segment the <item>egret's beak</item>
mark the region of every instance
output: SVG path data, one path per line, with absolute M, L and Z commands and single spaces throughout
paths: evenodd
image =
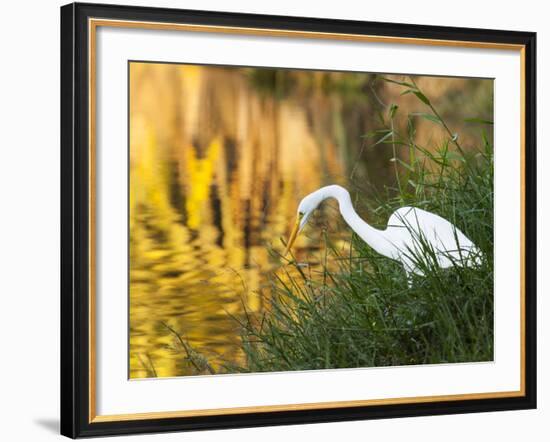
M 299 232 L 301 227 L 301 222 L 304 215 L 303 214 L 299 214 L 297 218 L 288 241 L 287 246 L 284 252 L 283 256 L 286 256 L 294 243 Z

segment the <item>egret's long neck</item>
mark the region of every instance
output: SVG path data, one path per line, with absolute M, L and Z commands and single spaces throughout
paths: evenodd
M 381 254 L 388 256 L 390 244 L 385 237 L 384 232 L 371 226 L 358 215 L 353 206 L 349 193 L 345 188 L 335 185 L 322 188 L 324 198 L 335 198 L 338 202 L 341 214 L 344 219 L 351 229 L 364 241 L 376 251 Z

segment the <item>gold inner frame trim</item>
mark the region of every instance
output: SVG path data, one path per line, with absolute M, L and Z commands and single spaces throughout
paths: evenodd
M 88 55 L 89 131 L 89 293 L 89 423 L 187 417 L 244 414 L 248 413 L 308 410 L 402 404 L 520 397 L 525 396 L 525 220 L 525 52 L 525 45 L 514 44 L 417 38 L 285 30 L 172 23 L 147 22 L 90 18 L 88 21 L 89 51 Z M 460 394 L 343 401 L 224 408 L 104 415 L 96 415 L 96 286 L 95 282 L 96 268 L 96 118 L 96 31 L 99 26 L 121 28 L 132 28 L 154 30 L 163 30 L 277 37 L 284 37 L 379 43 L 488 49 L 518 51 L 520 55 L 520 181 L 520 205 L 521 209 L 520 244 L 520 390 L 513 391 Z

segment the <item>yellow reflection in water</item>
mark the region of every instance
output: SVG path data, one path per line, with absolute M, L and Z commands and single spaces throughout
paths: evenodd
M 175 376 L 223 371 L 224 364 L 241 364 L 243 356 L 239 348 L 239 320 L 245 313 L 260 314 L 269 293 L 269 274 L 282 264 L 268 252 L 271 247 L 282 250 L 280 238 L 285 237 L 294 220 L 298 201 L 306 194 L 325 184 L 336 183 L 347 185 L 352 170 L 355 179 L 379 186 L 391 182 L 392 173 L 387 167 L 390 151 L 365 152 L 361 136 L 373 128 L 373 105 L 361 91 L 372 77 L 367 74 L 249 69 L 131 62 L 130 67 L 130 192 L 129 207 L 130 243 L 130 377 Z M 312 230 L 298 239 L 297 250 L 301 256 L 320 248 L 321 232 Z M 332 217 L 326 217 L 324 227 L 334 238 L 350 236 Z M 439 84 L 445 93 L 464 80 L 432 79 L 429 85 Z M 195 352 L 200 365 L 185 359 L 186 352 Z M 380 90 L 379 95 L 391 100 L 393 92 Z M 179 342 L 164 324 L 178 332 L 183 343 Z

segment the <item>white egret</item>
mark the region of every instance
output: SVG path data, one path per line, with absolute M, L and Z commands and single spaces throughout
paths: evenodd
M 471 267 L 479 265 L 481 254 L 475 244 L 450 222 L 437 215 L 418 208 L 410 207 L 401 207 L 390 216 L 386 230 L 380 230 L 373 227 L 359 217 L 353 207 L 349 192 L 343 187 L 336 185 L 329 185 L 313 192 L 302 199 L 298 207 L 296 223 L 290 236 L 284 255 L 286 255 L 294 243 L 298 234 L 305 226 L 311 214 L 325 199 L 333 198 L 338 201 L 340 213 L 351 229 L 364 241 L 378 253 L 401 263 L 406 273 L 410 285 L 410 274 L 424 275 L 419 262 L 427 263 L 430 259 L 441 268 L 446 268 L 454 265 Z

